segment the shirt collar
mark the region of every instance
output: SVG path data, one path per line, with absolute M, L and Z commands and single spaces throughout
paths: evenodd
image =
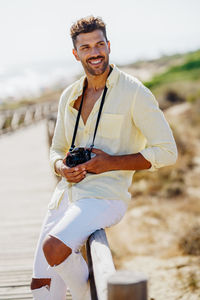
M 69 101 L 70 104 L 75 100 L 82 94 L 84 85 L 86 79 L 86 75 L 85 75 L 81 77 L 75 85 L 74 89 L 73 90 L 70 98 Z M 111 64 L 111 66 L 113 69 L 111 73 L 108 77 L 106 83 L 107 88 L 111 88 L 116 82 L 118 78 L 120 72 L 118 68 L 113 64 Z

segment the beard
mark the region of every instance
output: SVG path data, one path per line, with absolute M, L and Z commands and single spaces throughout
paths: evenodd
M 86 62 L 81 61 L 83 67 L 86 73 L 88 73 L 93 76 L 98 76 L 103 74 L 106 70 L 109 65 L 109 57 L 98 56 L 98 57 L 88 59 Z M 100 66 L 91 65 L 90 62 L 93 59 L 99 59 L 97 58 L 103 59 L 103 60 Z

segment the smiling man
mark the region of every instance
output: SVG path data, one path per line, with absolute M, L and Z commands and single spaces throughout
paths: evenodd
M 56 188 L 51 199 L 48 212 L 43 225 L 35 256 L 33 276 L 31 287 L 35 300 L 64 300 L 67 286 L 70 290 L 74 300 L 90 300 L 90 290 L 88 282 L 88 267 L 80 252 L 80 248 L 91 234 L 98 229 L 111 226 L 119 222 L 125 214 L 130 198 L 128 191 L 134 171 L 146 169 L 150 171 L 175 163 L 177 156 L 176 145 L 171 130 L 152 93 L 137 79 L 121 71 L 114 65 L 109 63 L 110 43 L 107 38 L 105 25 L 101 18 L 91 16 L 77 21 L 71 28 L 71 35 L 74 47 L 73 54 L 82 65 L 86 75 L 65 89 L 61 96 L 59 104 L 57 122 L 50 152 L 50 158 L 53 169 L 61 179 Z

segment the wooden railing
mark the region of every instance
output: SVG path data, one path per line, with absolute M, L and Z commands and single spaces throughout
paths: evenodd
M 51 101 L 35 104 L 24 106 L 17 109 L 11 110 L 6 110 L 0 111 L 0 135 L 6 133 L 14 131 L 22 127 L 30 125 L 36 122 L 45 118 L 51 114 L 57 111 L 58 102 L 53 100 Z
M 126 270 L 116 271 L 114 265 L 111 252 L 108 243 L 105 232 L 102 228 L 93 233 L 88 239 L 86 244 L 88 265 L 89 269 L 89 275 L 91 291 L 91 296 L 92 300 L 147 300 L 147 278 L 143 274 Z

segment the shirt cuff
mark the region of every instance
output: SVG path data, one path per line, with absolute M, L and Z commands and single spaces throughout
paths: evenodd
M 58 174 L 55 169 L 55 165 L 57 161 L 62 160 L 61 158 L 57 158 L 52 164 L 51 162 L 51 166 L 55 175 L 61 177 L 62 177 L 61 174 Z
M 156 166 L 155 165 L 155 155 L 152 149 L 150 148 L 146 148 L 142 150 L 138 153 L 142 154 L 145 159 L 151 163 L 151 167 L 148 169 L 145 170 L 150 171 L 152 172 L 157 170 Z

